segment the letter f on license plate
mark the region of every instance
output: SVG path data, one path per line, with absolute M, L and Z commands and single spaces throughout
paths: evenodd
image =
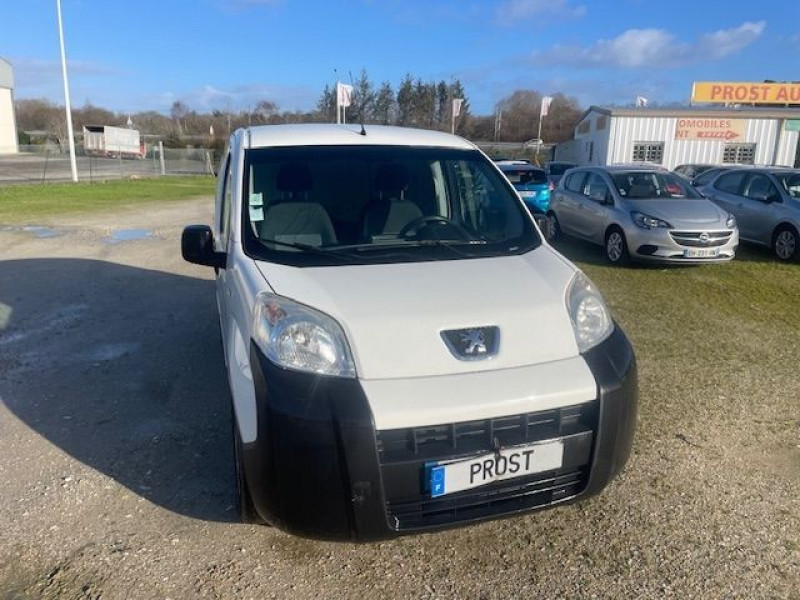
M 563 463 L 563 441 L 559 439 L 523 446 L 509 448 L 496 453 L 487 454 L 464 460 L 441 464 L 431 467 L 429 473 L 429 482 L 432 497 L 437 497 L 477 487 L 498 481 L 520 477 L 535 473 L 559 469 Z

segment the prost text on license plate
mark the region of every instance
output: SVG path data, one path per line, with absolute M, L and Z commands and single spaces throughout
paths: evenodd
M 564 445 L 561 439 L 503 449 L 498 452 L 488 453 L 474 458 L 430 466 L 429 480 L 432 497 L 437 497 L 481 486 L 494 482 L 557 469 L 562 466 Z

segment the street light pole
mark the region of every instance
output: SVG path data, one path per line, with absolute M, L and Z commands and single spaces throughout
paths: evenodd
M 65 49 L 62 19 L 61 0 L 57 0 L 58 25 L 59 29 L 62 69 L 65 97 L 65 105 L 71 168 L 73 182 L 78 182 L 77 166 L 76 162 L 73 126 L 71 112 L 69 86 L 68 81 Z

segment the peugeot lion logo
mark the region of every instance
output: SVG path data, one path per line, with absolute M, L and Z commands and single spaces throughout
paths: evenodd
M 485 342 L 485 335 L 480 329 L 471 329 L 460 334 L 461 341 L 467 344 L 466 348 L 464 351 L 466 355 L 472 355 L 485 354 L 487 350 Z
M 452 330 L 441 331 L 440 335 L 448 348 L 456 359 L 466 361 L 487 359 L 496 355 L 499 347 L 500 334 L 498 326 L 484 326 Z
M 704 232 L 700 234 L 699 238 L 700 242 L 704 244 L 708 244 L 710 240 L 710 236 L 708 232 Z

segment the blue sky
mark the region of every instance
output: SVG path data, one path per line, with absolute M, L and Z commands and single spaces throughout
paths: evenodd
M 563 92 L 577 97 L 581 104 L 630 103 L 637 94 L 661 103 L 687 100 L 693 80 L 760 81 L 764 79 L 800 80 L 800 1 L 784 0 L 710 2 L 625 0 L 598 2 L 574 0 L 423 1 L 415 0 L 353 0 L 349 2 L 280 0 L 141 0 L 62 0 L 73 104 L 92 103 L 120 111 L 165 110 L 178 98 L 197 110 L 241 108 L 269 98 L 285 110 L 312 109 L 325 85 L 365 68 L 373 82 L 390 81 L 395 87 L 406 72 L 427 80 L 461 78 L 475 113 L 490 115 L 496 102 L 515 89 L 538 89 L 544 93 Z M 15 65 L 16 98 L 46 98 L 62 103 L 55 0 L 1 0 L 0 5 L 0 54 Z

